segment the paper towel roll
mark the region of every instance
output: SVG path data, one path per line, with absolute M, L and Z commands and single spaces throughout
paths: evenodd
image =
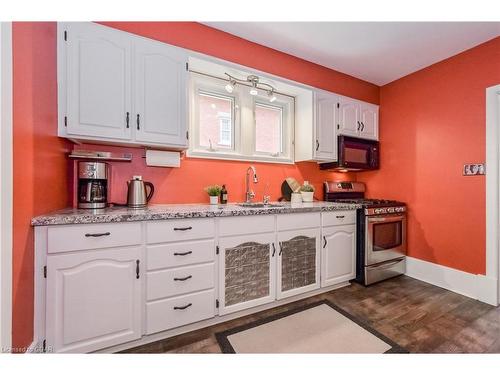
M 167 167 L 180 167 L 180 153 L 178 152 L 163 151 L 153 150 L 146 150 L 146 166 Z

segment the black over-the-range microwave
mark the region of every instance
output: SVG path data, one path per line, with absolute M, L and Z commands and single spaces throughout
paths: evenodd
M 379 142 L 377 141 L 344 136 L 338 136 L 338 161 L 336 162 L 320 163 L 320 169 L 325 170 L 350 171 L 359 171 L 379 169 Z

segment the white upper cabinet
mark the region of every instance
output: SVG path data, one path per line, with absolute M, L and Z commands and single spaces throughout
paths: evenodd
M 324 93 L 317 93 L 316 100 L 316 136 L 314 150 L 314 155 L 316 160 L 323 160 L 332 161 L 337 159 L 336 123 L 337 113 L 336 107 L 337 103 L 337 96 Z
M 66 134 L 121 139 L 129 139 L 131 134 L 130 129 L 126 125 L 126 115 L 131 112 L 130 68 L 131 40 L 127 35 L 107 28 L 100 27 L 91 23 L 76 23 L 71 25 L 71 30 L 66 31 L 67 44 L 66 63 L 67 73 L 65 82 L 67 91 L 67 106 L 65 118 Z
M 338 126 L 338 134 L 353 136 L 355 137 L 358 136 L 359 122 L 359 105 L 357 101 L 349 98 L 344 98 L 342 97 L 338 99 L 339 101 L 338 110 L 339 112 L 337 128 Z
M 360 138 L 378 140 L 378 107 L 379 106 L 346 97 L 339 97 L 338 108 L 339 113 L 337 126 L 338 134 Z
M 186 70 L 187 55 L 183 50 L 161 43 L 144 39 L 138 39 L 135 44 L 135 116 L 134 122 L 136 141 L 155 143 L 168 144 L 187 147 L 187 111 L 186 107 L 187 97 Z
M 378 131 L 378 115 L 379 109 L 377 105 L 362 102 L 360 105 L 360 122 L 361 126 L 360 131 L 360 136 L 363 138 L 378 140 L 379 136 Z
M 59 136 L 85 141 L 93 141 L 123 145 L 151 145 L 158 148 L 175 149 L 183 149 L 187 147 L 187 87 L 186 82 L 188 57 L 186 50 L 93 23 L 58 23 L 58 78 Z

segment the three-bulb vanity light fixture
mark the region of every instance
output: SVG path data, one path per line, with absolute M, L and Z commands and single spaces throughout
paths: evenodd
M 272 86 L 266 83 L 260 82 L 258 76 L 254 75 L 250 75 L 245 78 L 247 79 L 239 79 L 234 77 L 227 73 L 224 74 L 228 76 L 229 82 L 225 87 L 225 88 L 228 93 L 232 93 L 236 85 L 239 84 L 250 87 L 250 92 L 249 90 L 250 95 L 254 96 L 258 95 L 258 89 L 266 91 L 270 102 L 274 102 L 277 98 L 276 99 L 275 93 L 276 89 Z

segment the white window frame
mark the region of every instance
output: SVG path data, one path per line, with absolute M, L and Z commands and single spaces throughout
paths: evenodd
M 200 158 L 266 162 L 273 163 L 294 164 L 294 139 L 295 97 L 276 94 L 279 99 L 271 104 L 269 98 L 264 90 L 260 90 L 258 96 L 253 96 L 248 93 L 249 87 L 237 85 L 232 93 L 228 93 L 225 89 L 226 81 L 217 77 L 190 72 L 189 94 L 190 114 L 189 131 L 191 135 L 187 152 L 188 157 Z M 200 137 L 198 124 L 199 118 L 199 104 L 197 100 L 197 95 L 200 91 L 209 95 L 234 98 L 232 118 L 232 125 L 233 148 L 218 147 L 214 143 L 211 148 L 200 147 Z M 270 153 L 256 151 L 255 103 L 275 107 L 281 107 L 283 112 L 282 121 L 282 152 L 275 156 Z
M 258 106 L 272 108 L 281 110 L 281 122 L 280 126 L 281 140 L 280 150 L 277 156 L 269 152 L 257 151 L 256 146 L 256 116 L 254 116 L 255 124 L 253 142 L 253 153 L 260 156 L 274 158 L 287 157 L 290 153 L 290 148 L 293 148 L 293 118 L 294 117 L 289 115 L 294 112 L 293 106 L 293 102 L 277 101 L 269 103 L 267 99 L 263 97 L 257 97 L 254 104 L 254 112 Z
M 219 155 L 226 155 L 221 158 L 231 158 L 238 154 L 240 148 L 239 125 L 240 118 L 239 111 L 237 107 L 238 97 L 237 93 L 230 94 L 225 90 L 223 85 L 217 84 L 213 80 L 196 74 L 196 81 L 191 74 L 189 88 L 189 102 L 190 106 L 189 115 L 189 132 L 191 135 L 189 141 L 189 148 L 187 154 L 190 157 L 219 158 Z M 200 92 L 206 95 L 210 95 L 223 98 L 230 98 L 232 101 L 231 120 L 233 143 L 231 148 L 224 147 L 219 149 L 216 144 L 212 144 L 212 148 L 206 147 L 200 145 L 200 137 L 199 130 L 196 125 L 199 118 L 199 104 L 196 99 Z

